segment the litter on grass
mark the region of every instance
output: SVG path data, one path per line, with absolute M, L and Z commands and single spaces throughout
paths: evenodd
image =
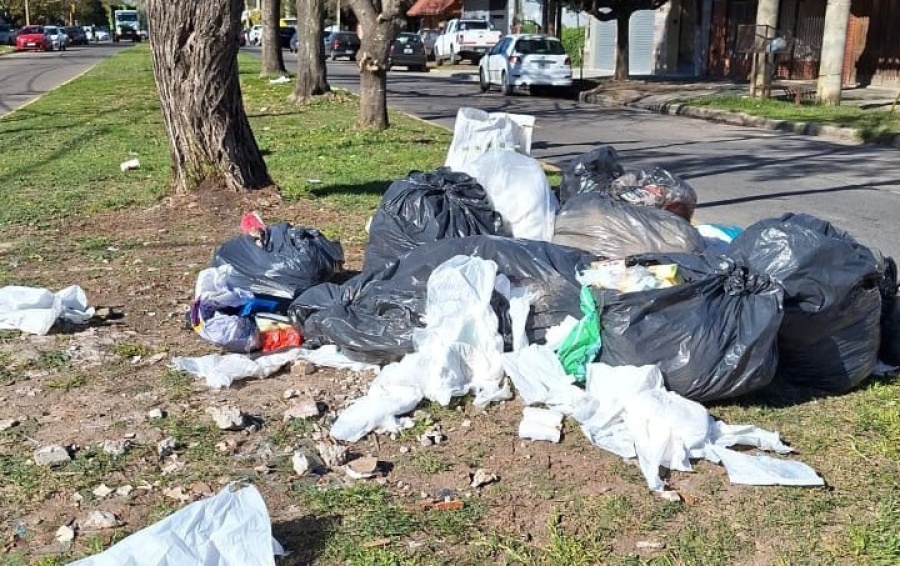
M 63 321 L 75 324 L 85 324 L 94 316 L 94 309 L 89 307 L 84 290 L 78 286 L 71 286 L 54 293 L 48 289 L 18 286 L 5 286 L 0 289 L 0 330 L 17 330 L 27 333 L 39 335 L 46 335 L 57 321 Z

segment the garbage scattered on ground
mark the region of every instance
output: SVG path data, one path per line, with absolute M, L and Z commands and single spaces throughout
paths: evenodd
M 499 481 L 499 477 L 485 469 L 479 468 L 472 474 L 470 486 L 474 488 L 479 488 L 492 483 Z
M 46 335 L 57 321 L 63 321 L 79 325 L 87 323 L 94 316 L 94 309 L 89 307 L 84 290 L 78 286 L 70 286 L 55 293 L 47 289 L 18 286 L 5 286 L 0 289 L 0 330 L 17 330 L 31 334 Z
M 120 171 L 125 172 L 132 170 L 136 170 L 140 168 L 140 163 L 138 159 L 131 159 L 120 164 Z
M 610 183 L 609 193 L 612 198 L 633 205 L 649 206 L 666 210 L 686 220 L 691 221 L 697 202 L 697 195 L 693 188 L 681 179 L 664 169 L 658 167 L 651 170 L 640 169 L 625 172 Z
M 625 171 L 620 163 L 618 154 L 612 146 L 601 146 L 571 160 L 563 171 L 564 175 L 560 188 L 560 199 L 563 205 L 576 195 L 588 193 L 605 193 L 609 188 L 613 180 L 622 175 Z
M 583 287 L 580 294 L 580 306 L 583 316 L 574 326 L 556 350 L 565 372 L 570 375 L 574 376 L 577 382 L 583 382 L 585 378 L 585 365 L 595 359 L 602 346 L 597 309 L 589 287 Z
M 561 433 L 563 414 L 553 410 L 531 407 L 526 407 L 523 411 L 523 418 L 520 423 L 518 433 L 521 438 L 532 440 L 540 440 L 554 442 L 559 442 L 561 438 Z
M 162 520 L 127 537 L 102 553 L 75 562 L 70 566 L 115 566 L 144 563 L 149 555 L 153 557 L 153 563 L 159 566 L 179 566 L 185 564 L 209 564 L 255 566 L 275 566 L 274 556 L 285 555 L 283 548 L 272 536 L 270 518 L 262 497 L 254 486 L 238 487 L 232 484 L 224 488 L 216 495 L 188 505 Z
M 896 262 L 891 258 L 885 258 L 884 278 L 881 287 L 882 306 L 881 323 L 881 342 L 879 350 L 879 359 L 886 364 L 892 366 L 900 366 L 900 300 L 898 300 L 898 291 L 900 287 L 898 283 L 898 270 Z
M 287 76 L 282 75 L 282 76 L 272 79 L 269 80 L 269 84 L 274 85 L 290 83 L 291 79 Z

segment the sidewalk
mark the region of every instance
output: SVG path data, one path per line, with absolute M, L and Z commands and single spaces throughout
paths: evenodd
M 734 125 L 754 127 L 803 135 L 817 136 L 844 143 L 862 143 L 857 129 L 816 122 L 797 122 L 775 119 L 701 106 L 693 106 L 684 102 L 691 99 L 708 96 L 744 96 L 749 94 L 749 85 L 718 81 L 697 81 L 693 79 L 676 79 L 649 78 L 642 80 L 633 80 L 623 83 L 601 81 L 601 85 L 591 90 L 581 92 L 578 98 L 581 102 L 605 106 L 620 106 L 638 108 L 662 114 L 683 116 Z M 878 112 L 878 108 L 888 108 L 893 101 L 897 91 L 883 87 L 845 88 L 842 94 L 842 105 L 852 105 Z M 773 95 L 782 94 L 783 86 L 796 86 L 800 82 L 778 81 L 773 87 Z M 880 144 L 900 148 L 900 135 L 896 135 L 890 143 L 884 142 Z M 802 84 L 814 92 L 815 86 L 814 81 Z
M 580 92 L 577 98 L 580 102 L 602 106 L 623 106 L 676 116 L 682 116 L 737 126 L 745 126 L 808 136 L 814 136 L 843 143 L 863 144 L 856 129 L 813 122 L 793 122 L 700 106 L 692 106 L 681 101 L 704 96 L 738 96 L 747 94 L 749 85 L 724 81 L 699 81 L 695 79 L 663 78 L 648 77 L 644 79 L 631 80 L 626 83 L 614 83 L 605 75 L 584 69 L 584 81 L 601 83 L 595 88 Z M 889 107 L 897 94 L 895 90 L 875 87 L 861 88 L 847 88 L 843 90 L 841 104 L 870 108 L 876 113 L 878 107 Z M 455 81 L 473 83 L 478 82 L 478 68 L 431 68 L 431 74 L 447 77 Z M 883 142 L 879 145 L 900 148 L 900 134 L 889 143 Z M 792 81 L 779 81 L 777 85 L 789 85 Z M 772 89 L 774 93 L 781 94 L 780 87 Z

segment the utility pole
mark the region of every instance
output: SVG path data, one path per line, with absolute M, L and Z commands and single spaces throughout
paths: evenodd
M 341 31 L 341 0 L 336 0 L 336 25 L 337 31 Z
M 26 25 L 30 25 L 30 18 L 29 5 L 28 0 L 25 0 L 24 4 Z

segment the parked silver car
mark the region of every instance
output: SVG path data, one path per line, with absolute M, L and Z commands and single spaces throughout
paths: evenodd
M 51 50 L 65 51 L 70 43 L 70 39 L 64 28 L 56 26 L 44 26 L 45 35 L 48 37 Z

